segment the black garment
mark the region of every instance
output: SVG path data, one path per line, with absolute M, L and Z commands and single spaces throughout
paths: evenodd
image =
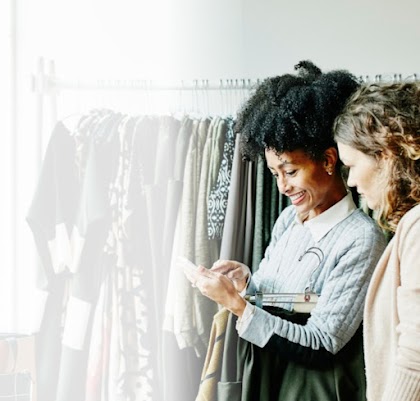
M 117 126 L 123 116 L 115 113 L 106 113 L 106 119 L 91 130 L 91 134 L 85 136 L 83 146 L 78 142 L 79 138 L 72 134 L 60 121 L 55 127 L 50 140 L 43 163 L 38 185 L 27 216 L 41 260 L 41 265 L 37 272 L 37 284 L 39 288 L 49 292 L 40 330 L 36 337 L 37 394 L 39 400 L 51 401 L 83 400 L 85 391 L 86 369 L 88 353 L 86 349 L 78 350 L 69 347 L 61 343 L 64 308 L 63 304 L 67 302 L 66 292 L 71 282 L 71 296 L 94 305 L 96 301 L 103 275 L 103 248 L 111 221 L 108 193 L 109 182 L 113 180 L 117 165 L 119 148 Z M 60 251 L 61 245 L 51 252 L 49 242 L 67 246 L 75 229 L 85 242 L 77 258 L 70 260 L 66 259 L 66 253 Z M 92 314 L 84 337 L 87 344 L 90 336 Z M 65 227 L 59 231 L 57 227 Z
M 238 337 L 235 327 L 236 317 L 231 315 L 228 322 L 223 359 L 221 378 L 218 384 L 218 401 L 337 401 L 366 401 L 362 335 L 361 326 L 348 344 L 335 356 L 324 349 L 317 351 L 292 343 L 277 336 L 271 338 L 268 344 L 263 349 Z M 293 313 L 276 308 L 265 308 L 271 313 L 298 324 L 305 324 L 310 314 Z

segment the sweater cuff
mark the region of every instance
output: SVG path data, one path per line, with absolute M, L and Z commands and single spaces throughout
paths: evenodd
M 254 313 L 255 313 L 255 306 L 247 302 L 243 313 L 241 317 L 238 318 L 236 324 L 236 328 L 238 332 L 238 335 L 241 336 L 248 326 Z
M 266 345 L 274 333 L 275 332 L 276 320 L 280 323 L 283 321 L 281 319 L 276 319 L 271 315 L 267 312 L 260 308 L 254 306 L 254 312 L 248 322 L 249 322 L 243 330 L 241 327 L 240 337 L 262 348 Z
M 420 398 L 420 373 L 416 371 L 411 370 L 402 368 L 397 368 L 393 378 L 385 389 L 383 401 L 418 401 Z

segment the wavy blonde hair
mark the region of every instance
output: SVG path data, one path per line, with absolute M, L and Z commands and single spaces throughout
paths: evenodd
M 393 231 L 404 214 L 414 206 L 420 202 L 420 85 L 417 81 L 389 84 L 373 84 L 362 86 L 349 100 L 343 112 L 335 121 L 334 129 L 336 141 L 352 147 L 376 159 L 382 168 L 380 179 L 383 181 L 384 189 L 377 212 L 378 223 L 384 228 Z

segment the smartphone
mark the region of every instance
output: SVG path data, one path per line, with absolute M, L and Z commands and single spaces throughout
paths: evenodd
M 176 263 L 179 268 L 183 270 L 185 274 L 193 275 L 197 272 L 198 266 L 186 258 L 184 257 L 179 256 L 177 257 L 177 261 Z

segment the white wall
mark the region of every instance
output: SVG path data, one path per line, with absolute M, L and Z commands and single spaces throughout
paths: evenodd
M 260 77 L 290 71 L 295 63 L 302 59 L 311 59 L 324 69 L 346 68 L 357 74 L 371 74 L 397 72 L 409 74 L 419 71 L 420 53 L 416 50 L 420 39 L 418 19 L 420 12 L 420 2 L 413 0 L 392 1 L 386 0 L 357 0 L 347 1 L 327 0 L 307 1 L 273 0 L 163 0 L 151 1 L 122 0 L 118 1 L 76 0 L 70 2 L 47 0 L 22 0 L 22 37 L 26 42 L 24 51 L 56 59 L 59 71 L 66 75 L 90 75 L 141 78 L 207 78 Z M 34 69 L 36 60 L 31 59 L 28 64 Z
M 417 49 L 420 38 L 420 30 L 417 17 L 420 11 L 420 2 L 413 0 L 392 1 L 386 0 L 361 0 L 345 1 L 329 0 L 307 1 L 263 0 L 259 2 L 248 0 L 244 9 L 244 40 L 245 46 L 244 53 L 249 60 L 247 72 L 261 76 L 270 75 L 290 69 L 294 62 L 306 58 L 311 59 L 324 69 L 345 68 L 357 75 L 397 72 L 407 75 L 420 71 L 420 55 Z
M 348 1 L 326 0 L 309 1 L 271 0 L 217 1 L 205 6 L 201 1 L 183 1 L 178 6 L 177 15 L 185 17 L 177 27 L 174 45 L 179 48 L 181 57 L 177 62 L 180 71 L 186 71 L 193 76 L 228 77 L 264 77 L 291 71 L 295 63 L 303 59 L 311 59 L 324 69 L 345 68 L 358 75 L 398 72 L 407 75 L 420 71 L 420 53 L 416 50 L 420 39 L 420 30 L 417 17 L 420 13 L 420 2 L 413 0 L 392 1 L 386 0 L 360 0 Z

